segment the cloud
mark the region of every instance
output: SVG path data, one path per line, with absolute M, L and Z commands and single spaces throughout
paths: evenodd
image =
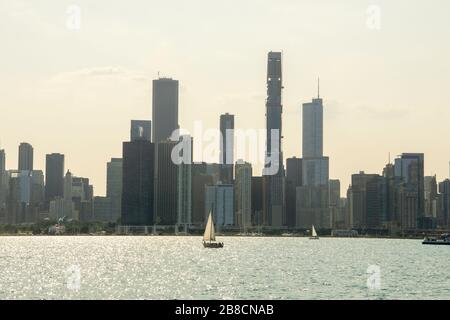
M 98 67 L 86 68 L 67 72 L 59 73 L 53 76 L 49 79 L 49 83 L 65 83 L 79 80 L 96 79 L 98 80 L 99 78 L 107 80 L 113 78 L 132 81 L 146 82 L 150 80 L 148 77 L 136 71 L 119 66 L 106 66 L 104 67 Z

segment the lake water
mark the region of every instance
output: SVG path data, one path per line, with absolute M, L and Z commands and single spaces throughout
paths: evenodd
M 201 243 L 201 237 L 107 236 L 101 237 L 91 236 L 65 237 L 24 236 L 20 237 L 0 237 L 0 299 L 7 299 L 450 299 L 450 246 L 423 246 L 420 240 L 322 238 L 318 241 L 305 238 L 233 237 L 223 237 L 226 246 L 222 249 L 204 249 Z

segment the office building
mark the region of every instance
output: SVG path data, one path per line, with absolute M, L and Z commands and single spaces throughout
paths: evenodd
M 294 228 L 296 225 L 296 188 L 302 185 L 302 159 L 294 157 L 286 159 L 286 225 L 291 228 Z
M 175 225 L 178 220 L 178 165 L 173 162 L 171 157 L 172 151 L 177 143 L 178 142 L 168 141 L 156 143 L 155 162 L 155 197 L 156 223 L 163 225 Z
M 229 227 L 234 225 L 234 189 L 233 185 L 229 184 L 217 184 L 219 185 L 207 186 L 205 188 L 205 216 L 209 216 L 209 212 L 212 212 L 214 220 L 216 227 L 220 230 L 221 227 Z
M 192 137 L 188 135 L 180 136 L 180 142 L 178 142 L 182 144 L 182 150 L 179 155 L 182 159 L 181 163 L 177 165 L 178 169 L 178 174 L 177 181 L 178 187 L 177 194 L 178 198 L 177 219 L 177 224 L 186 226 L 192 224 L 192 164 L 193 142 Z
M 163 142 L 170 138 L 174 130 L 178 129 L 178 113 L 179 91 L 179 81 L 168 78 L 160 78 L 156 80 L 153 80 L 153 93 L 152 116 L 152 128 L 153 132 L 152 137 L 154 143 L 158 143 Z
M 405 189 L 408 196 L 408 204 L 409 211 L 405 212 L 403 228 L 422 228 L 425 215 L 424 170 L 424 153 L 403 153 L 399 158 L 395 159 L 395 163 L 394 168 L 395 172 L 395 176 L 402 178 L 405 184 Z
M 107 163 L 107 180 L 106 197 L 110 198 L 111 218 L 111 222 L 117 222 L 121 215 L 121 208 L 122 186 L 122 180 L 123 160 L 120 158 L 112 158 L 110 162 Z M 145 140 L 149 142 L 149 140 Z
M 150 120 L 131 120 L 130 139 L 130 141 L 140 140 L 151 141 L 152 124 Z
M 264 220 L 267 225 L 274 227 L 281 227 L 285 222 L 285 184 L 282 145 L 282 91 L 283 87 L 282 80 L 282 56 L 281 52 L 268 52 L 267 75 L 266 124 L 266 164 L 263 171 L 264 179 L 264 202 Z
M 220 178 L 223 183 L 230 184 L 233 182 L 233 174 L 234 152 L 234 115 L 228 113 L 220 115 L 220 131 L 221 135 L 220 140 L 220 159 L 219 163 L 222 164 L 221 173 L 221 178 Z
M 47 204 L 52 200 L 57 197 L 63 197 L 64 193 L 64 155 L 58 153 L 46 154 L 46 160 L 45 183 L 45 199 Z
M 133 226 L 146 225 L 153 225 L 155 221 L 154 216 L 154 187 L 155 151 L 154 144 L 145 140 L 137 140 L 139 141 L 123 142 L 123 158 L 122 195 L 121 224 Z
M 33 147 L 28 143 L 24 142 L 19 145 L 18 171 L 22 171 L 24 170 L 31 171 L 33 170 Z
M 251 164 L 240 160 L 235 163 L 235 225 L 245 232 L 247 231 L 247 228 L 251 226 L 251 217 L 252 211 L 251 207 L 252 201 L 252 189 L 251 191 L 252 183 L 252 168 Z

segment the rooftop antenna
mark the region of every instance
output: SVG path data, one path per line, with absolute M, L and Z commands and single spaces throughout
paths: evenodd
M 320 99 L 320 78 L 318 78 L 318 99 Z
M 390 152 L 388 152 L 388 164 L 390 164 L 391 163 L 390 158 Z

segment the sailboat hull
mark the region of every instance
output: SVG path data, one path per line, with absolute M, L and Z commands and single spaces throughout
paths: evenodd
M 203 242 L 204 249 L 205 248 L 223 248 L 224 244 L 220 242 Z

